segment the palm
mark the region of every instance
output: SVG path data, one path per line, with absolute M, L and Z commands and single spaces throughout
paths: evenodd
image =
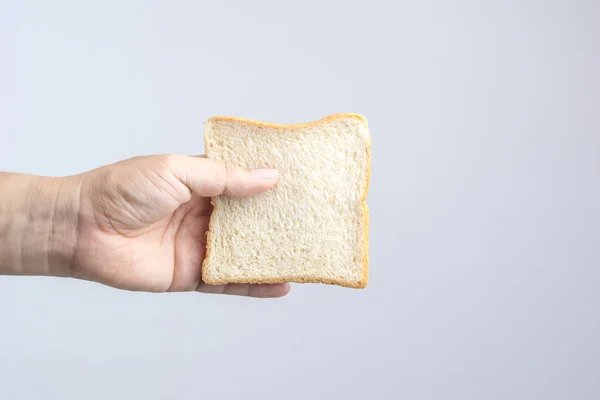
M 211 209 L 210 199 L 191 195 L 186 187 L 162 171 L 151 173 L 123 168 L 120 172 L 127 176 L 117 175 L 118 182 L 125 181 L 128 185 L 106 185 L 100 177 L 101 185 L 87 188 L 91 196 L 83 196 L 84 218 L 81 235 L 83 242 L 80 246 L 81 251 L 92 252 L 93 258 L 86 254 L 78 264 L 83 274 L 87 271 L 102 271 L 102 276 L 93 278 L 109 285 L 134 290 L 163 291 L 172 290 L 176 291 L 195 290 L 201 279 L 201 265 L 205 255 L 206 235 Z

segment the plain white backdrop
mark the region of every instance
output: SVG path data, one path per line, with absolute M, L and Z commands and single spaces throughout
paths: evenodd
M 592 399 L 600 397 L 600 4 L 596 1 L 326 1 L 1 1 L 0 6 L 0 170 L 59 176 L 77 173 L 132 156 L 159 153 L 202 154 L 203 122 L 212 115 L 231 115 L 282 123 L 304 122 L 339 112 L 355 112 L 367 116 L 372 136 L 370 285 L 363 291 L 320 285 L 294 285 L 286 299 L 262 300 L 192 294 L 155 295 L 120 291 L 87 282 L 44 278 L 0 277 L 0 399 L 169 399 L 404 399 Z

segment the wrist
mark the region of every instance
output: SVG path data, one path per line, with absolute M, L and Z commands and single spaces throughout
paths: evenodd
M 16 275 L 40 275 L 69 277 L 72 273 L 72 262 L 76 244 L 79 196 L 78 192 L 79 182 L 78 177 L 58 178 L 41 177 L 28 175 L 6 174 L 0 177 L 0 187 L 2 187 L 0 202 L 0 273 Z
M 82 180 L 81 176 L 71 176 L 73 177 L 55 178 L 44 178 L 52 180 L 48 182 L 49 188 L 49 195 L 55 196 L 42 201 L 41 209 L 51 210 L 51 216 L 48 226 L 48 249 L 47 254 L 48 275 L 66 277 L 72 277 L 73 273 L 73 264 L 77 243 L 77 239 L 79 220 L 80 189 Z M 48 200 L 50 204 L 46 206 Z

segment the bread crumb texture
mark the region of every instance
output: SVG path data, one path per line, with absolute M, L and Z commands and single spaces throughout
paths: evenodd
M 317 121 L 301 124 L 280 125 L 230 117 L 213 117 L 206 123 L 204 136 L 207 158 L 233 163 L 248 168 L 276 167 L 280 177 L 274 188 L 260 195 L 243 199 L 220 196 L 213 198 L 214 210 L 211 217 L 207 241 L 207 252 L 202 271 L 203 281 L 209 284 L 242 283 L 281 283 L 285 282 L 324 283 L 356 288 L 365 288 L 368 280 L 368 237 L 369 221 L 366 200 L 369 185 L 371 144 L 366 119 L 356 114 L 336 114 Z

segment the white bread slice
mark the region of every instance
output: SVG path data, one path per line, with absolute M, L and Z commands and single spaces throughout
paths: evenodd
M 247 283 L 281 283 L 285 282 L 324 283 L 356 288 L 365 288 L 368 280 L 368 241 L 369 219 L 366 201 L 370 177 L 371 150 L 370 137 L 366 119 L 356 114 L 338 114 L 304 124 L 279 125 L 231 117 L 213 117 L 206 124 L 204 138 L 207 158 L 229 162 L 248 168 L 276 167 L 280 176 L 275 188 L 257 196 L 243 199 L 220 196 L 211 199 L 214 206 L 207 239 L 207 251 L 202 270 L 202 280 L 208 284 Z

